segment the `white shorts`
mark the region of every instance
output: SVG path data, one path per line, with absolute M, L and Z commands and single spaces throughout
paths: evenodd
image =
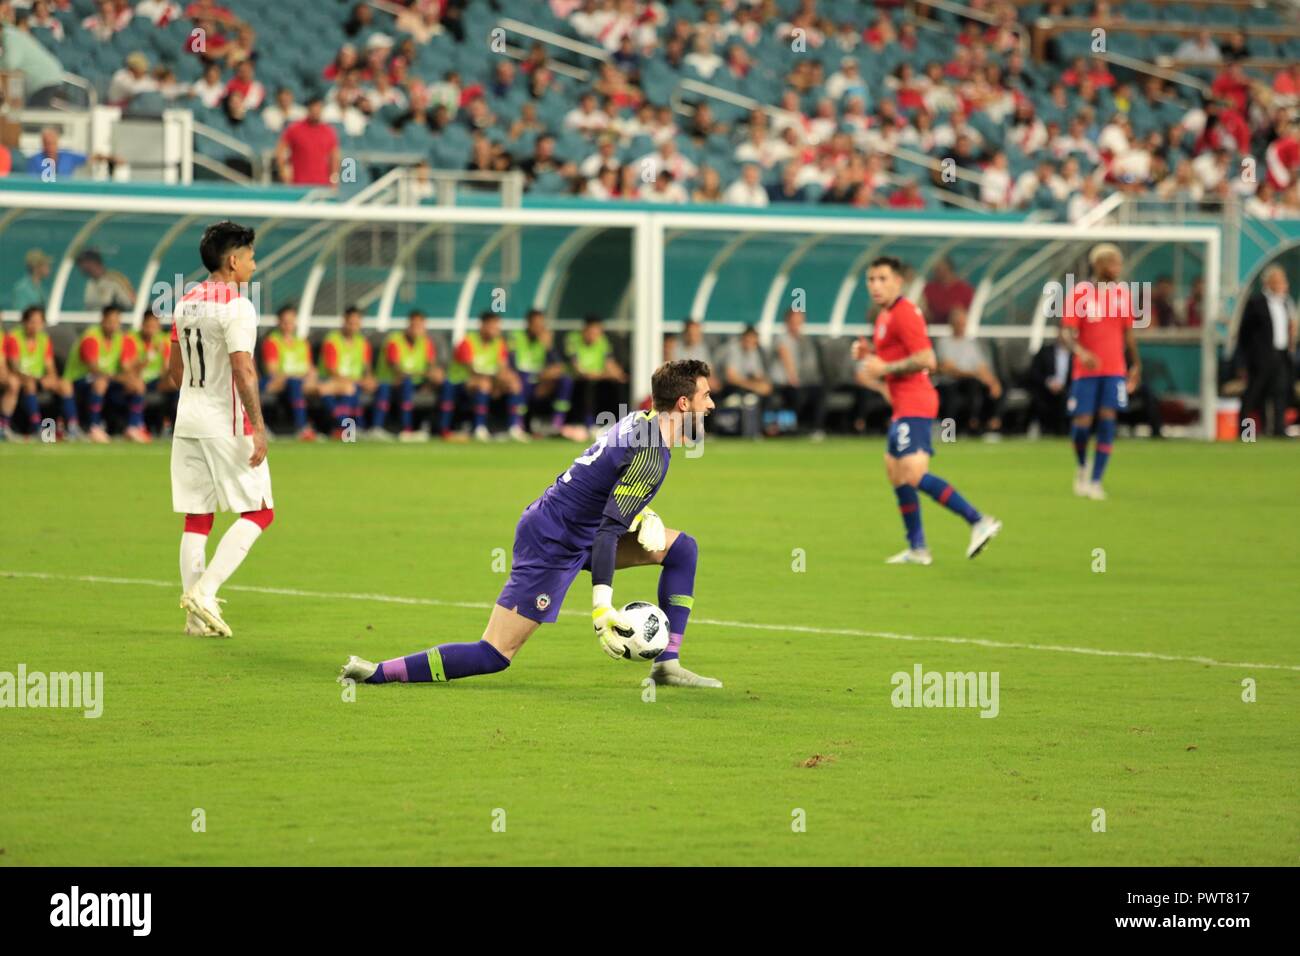
M 268 464 L 265 460 L 255 468 L 248 463 L 253 451 L 252 436 L 224 436 L 212 438 L 173 438 L 171 460 L 173 511 L 187 514 L 206 514 L 218 511 L 247 512 L 273 507 L 271 481 Z

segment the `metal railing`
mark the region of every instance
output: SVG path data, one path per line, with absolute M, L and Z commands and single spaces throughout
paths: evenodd
M 193 161 L 195 165 L 213 172 L 233 182 L 245 185 L 251 184 L 262 178 L 264 165 L 262 155 L 242 141 L 223 132 L 194 120 L 192 126 L 193 134 L 208 139 L 248 160 L 252 176 L 240 173 L 228 165 L 195 151 Z
M 1183 72 L 1119 53 L 1108 52 L 1095 54 L 1097 58 L 1112 64 L 1166 80 L 1192 89 L 1204 96 L 1209 96 L 1210 86 L 1194 76 Z
M 80 75 L 66 71 L 62 75 L 62 80 L 64 84 L 75 87 L 84 91 L 86 95 L 88 108 L 92 108 L 98 105 L 98 94 L 96 89 L 90 81 Z

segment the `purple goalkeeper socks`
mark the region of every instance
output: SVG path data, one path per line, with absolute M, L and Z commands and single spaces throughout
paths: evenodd
M 423 652 L 383 661 L 375 672 L 366 682 L 375 684 L 391 682 L 442 682 L 476 675 L 495 673 L 508 668 L 510 661 L 485 640 L 471 643 L 443 644 Z
M 680 533 L 665 555 L 658 585 L 658 603 L 668 617 L 670 637 L 668 648 L 657 657 L 655 661 L 677 660 L 693 603 L 693 594 L 698 555 L 698 543 L 690 534 Z

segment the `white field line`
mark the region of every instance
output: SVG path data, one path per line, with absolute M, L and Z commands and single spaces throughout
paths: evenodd
M 736 629 L 853 637 L 897 641 L 970 645 L 999 649 L 1027 650 L 1139 660 L 1152 660 L 1244 669 L 1286 670 L 1300 672 L 1300 665 L 1222 661 L 1202 656 L 1184 656 L 1142 651 L 1120 651 L 1062 645 L 1046 645 L 962 637 L 913 635 L 845 628 L 825 628 L 799 625 L 771 624 L 692 617 L 691 624 Z M 290 588 L 238 585 L 226 585 L 222 590 L 293 597 L 374 602 L 407 605 L 489 610 L 495 605 L 490 603 L 454 601 L 359 592 L 327 592 Z M 179 589 L 179 581 L 0 570 L 0 579 L 13 578 L 109 585 L 141 586 Z M 563 615 L 588 617 L 584 611 L 560 611 Z

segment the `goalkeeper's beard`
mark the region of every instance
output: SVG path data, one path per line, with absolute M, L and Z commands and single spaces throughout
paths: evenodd
M 681 429 L 678 439 L 680 444 L 687 445 L 701 441 L 705 434 L 704 423 L 706 413 L 700 412 L 698 413 L 690 413 L 681 418 Z

